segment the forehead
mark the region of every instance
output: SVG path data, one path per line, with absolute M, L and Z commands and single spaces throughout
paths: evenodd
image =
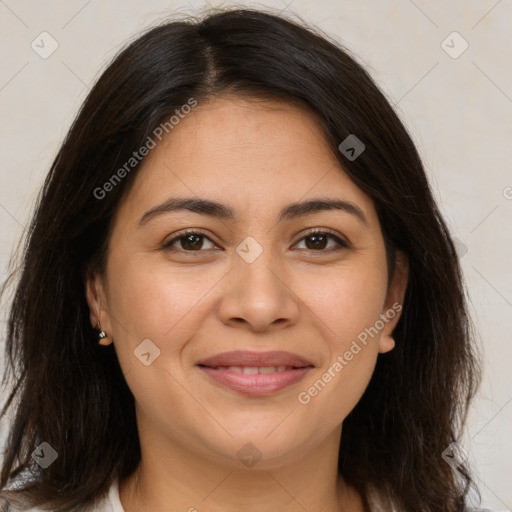
M 317 160 L 334 162 L 321 129 L 314 115 L 303 108 L 290 104 L 273 100 L 252 99 L 229 96 L 211 99 L 204 103 L 200 103 L 188 114 L 182 118 L 169 134 L 165 136 L 151 156 L 161 156 L 163 152 L 171 153 L 175 156 L 193 161 L 213 156 L 210 168 L 221 161 L 231 168 L 240 160 L 253 164 L 251 170 L 273 167 L 277 171 L 279 165 L 286 163 L 287 168 L 300 162 L 306 154 Z
M 180 119 L 173 129 L 158 142 L 145 159 L 127 198 L 130 205 L 134 202 L 150 207 L 172 195 L 205 197 L 232 205 L 234 210 L 250 211 L 253 215 L 270 209 L 273 205 L 298 201 L 309 196 L 328 195 L 356 201 L 371 220 L 372 201 L 348 177 L 331 151 L 316 117 L 306 110 L 285 102 L 241 98 L 229 96 L 217 98 L 199 104 Z

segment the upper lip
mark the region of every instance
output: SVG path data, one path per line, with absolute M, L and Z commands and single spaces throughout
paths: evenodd
M 200 361 L 196 364 L 209 367 L 226 366 L 263 367 L 291 366 L 299 368 L 313 365 L 310 361 L 296 354 L 284 351 L 269 351 L 265 352 L 247 351 L 232 351 L 219 354 Z

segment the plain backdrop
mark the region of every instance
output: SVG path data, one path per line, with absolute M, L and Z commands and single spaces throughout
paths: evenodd
M 471 412 L 462 445 L 474 467 L 483 498 L 483 506 L 512 511 L 512 390 L 510 369 L 512 365 L 512 239 L 511 234 L 512 204 L 512 67 L 512 2 L 508 0 L 383 0 L 276 0 L 264 2 L 240 2 L 236 5 L 271 7 L 276 12 L 296 13 L 345 45 L 363 63 L 393 104 L 418 145 L 442 211 L 457 242 L 471 301 L 471 308 L 484 354 L 483 382 Z M 110 59 L 127 40 L 155 22 L 176 13 L 194 13 L 208 5 L 199 1 L 181 2 L 118 0 L 57 0 L 41 2 L 22 0 L 0 0 L 0 138 L 0 261 L 2 282 L 7 274 L 6 264 L 29 218 L 37 194 L 57 150 L 88 90 Z M 3 354 L 7 308 L 5 303 L 0 311 L 2 334 L 0 348 Z M 210 0 L 213 7 L 229 6 L 233 3 Z M 3 442 L 8 424 L 0 425 Z

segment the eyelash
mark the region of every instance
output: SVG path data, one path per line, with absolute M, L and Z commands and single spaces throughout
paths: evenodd
M 339 247 L 337 248 L 321 249 L 317 250 L 313 249 L 300 249 L 316 253 L 328 253 L 330 252 L 349 248 L 349 243 L 343 240 L 333 231 L 327 228 L 320 229 L 318 228 L 314 228 L 303 235 L 295 245 L 307 238 L 316 235 L 328 235 L 328 237 L 334 240 L 338 243 Z M 161 248 L 171 252 L 181 252 L 191 256 L 195 253 L 205 252 L 212 249 L 201 249 L 194 251 L 172 247 L 175 242 L 190 235 L 198 235 L 204 237 L 214 244 L 213 240 L 200 230 L 194 229 L 189 229 L 179 234 L 164 244 Z

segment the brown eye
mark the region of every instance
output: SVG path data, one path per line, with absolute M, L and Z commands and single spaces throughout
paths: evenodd
M 216 246 L 206 235 L 199 232 L 189 232 L 174 238 L 168 242 L 165 243 L 163 247 L 164 249 L 175 250 L 179 251 L 179 250 L 191 252 L 199 252 L 203 249 L 204 250 L 205 241 L 211 242 L 212 247 L 206 247 L 206 249 L 210 249 Z
M 336 249 L 336 245 L 340 248 L 348 248 L 348 244 L 335 235 L 327 231 L 313 231 L 304 236 L 299 242 L 305 241 L 305 249 L 313 251 L 323 251 L 326 249 Z M 334 245 L 328 245 L 330 240 L 334 241 Z
M 329 237 L 325 235 L 321 234 L 308 235 L 310 236 L 305 237 L 306 243 L 307 248 L 312 250 L 319 249 L 325 249 L 327 245 Z
M 202 235 L 187 235 L 184 237 L 180 237 L 179 239 L 181 242 L 181 248 L 188 250 L 194 250 L 201 249 L 204 241 Z

